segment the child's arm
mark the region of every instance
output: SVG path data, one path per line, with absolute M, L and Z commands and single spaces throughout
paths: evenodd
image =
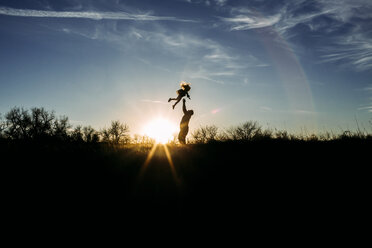
M 187 112 L 186 105 L 185 104 L 186 100 L 184 98 L 183 100 L 183 113 L 186 114 Z
M 191 100 L 191 99 L 188 93 L 186 93 L 187 97 Z

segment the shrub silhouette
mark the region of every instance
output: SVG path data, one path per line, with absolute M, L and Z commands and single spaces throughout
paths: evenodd
M 66 140 L 69 139 L 69 132 L 72 126 L 71 125 L 69 122 L 68 117 L 64 116 L 63 116 L 58 119 L 55 119 L 52 126 L 52 132 L 53 136 L 57 138 L 62 140 Z
M 5 116 L 6 120 L 7 128 L 5 131 L 6 136 L 12 139 L 25 139 L 29 137 L 29 131 L 31 123 L 31 117 L 28 112 L 28 111 L 23 109 L 17 108 L 12 108 Z
M 261 126 L 255 121 L 248 121 L 244 123 L 235 127 L 230 127 L 232 128 L 227 129 L 225 135 L 227 139 L 232 140 L 247 141 L 261 137 L 263 133 L 262 130 Z
M 70 134 L 70 138 L 74 141 L 79 142 L 85 141 L 83 139 L 83 134 L 82 127 L 83 126 L 79 125 L 77 126 L 76 126 Z
M 91 126 L 83 126 L 79 125 L 73 128 L 67 116 L 56 117 L 53 111 L 48 111 L 43 108 L 31 108 L 29 111 L 23 108 L 15 107 L 4 115 L 0 115 L 0 138 L 14 140 L 43 140 L 47 141 L 51 139 L 65 141 L 93 143 L 101 142 L 115 145 L 132 143 L 133 144 L 152 145 L 155 141 L 147 136 L 135 135 L 132 140 L 129 134 L 129 126 L 117 120 L 111 122 L 110 128 L 105 128 L 98 132 Z M 359 127 L 357 132 L 346 130 L 339 134 L 327 132 L 323 134 L 308 134 L 304 135 L 298 134 L 292 134 L 285 130 L 269 129 L 263 129 L 257 121 L 248 121 L 244 123 L 221 131 L 217 126 L 213 125 L 202 126 L 193 131 L 191 134 L 192 143 L 201 144 L 209 143 L 214 141 L 223 142 L 228 142 L 235 141 L 242 142 L 261 140 L 303 141 L 316 142 L 334 141 L 339 140 L 343 141 L 364 140 L 371 140 L 372 136 L 367 130 L 361 131 Z M 371 126 L 372 128 L 372 121 L 370 121 Z
M 153 145 L 155 142 L 155 140 L 146 135 L 142 135 L 136 134 L 133 137 L 133 139 L 131 139 L 131 143 L 133 144 L 144 145 Z
M 122 123 L 118 120 L 111 122 L 111 126 L 107 129 L 104 129 L 101 131 L 102 141 L 105 142 L 113 144 L 125 144 L 129 142 L 130 141 L 129 132 L 129 128 L 127 124 L 123 123 Z
M 98 132 L 92 127 L 90 126 L 86 126 L 82 128 L 82 138 L 85 142 L 90 143 L 95 143 L 99 142 L 99 136 Z
M 30 112 L 22 108 L 15 107 L 8 112 L 5 117 L 6 121 L 1 123 L 1 131 L 4 131 L 5 136 L 11 139 L 44 139 L 49 137 L 53 137 L 66 140 L 69 136 L 68 132 L 71 127 L 68 120 L 68 117 L 64 116 L 56 119 L 54 112 L 49 112 L 43 108 L 32 108 Z
M 2 116 L 0 112 L 0 137 L 1 139 L 4 135 L 4 133 L 3 133 L 6 128 L 6 122 L 4 121 Z
M 192 134 L 191 133 L 194 143 L 200 143 L 204 144 L 209 142 L 216 141 L 218 138 L 218 127 L 214 125 L 209 125 L 211 126 L 206 125 L 208 126 L 201 127 L 193 131 Z

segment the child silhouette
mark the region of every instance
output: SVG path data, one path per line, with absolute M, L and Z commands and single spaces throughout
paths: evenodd
M 169 102 L 173 100 L 177 101 L 172 105 L 173 110 L 174 109 L 178 102 L 185 96 L 186 96 L 190 99 L 191 99 L 188 93 L 188 90 L 189 92 L 191 88 L 189 83 L 183 81 L 180 83 L 181 89 L 177 90 L 177 94 L 178 94 L 177 98 L 169 98 L 168 101 Z

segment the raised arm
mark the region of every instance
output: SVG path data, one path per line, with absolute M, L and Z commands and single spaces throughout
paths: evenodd
M 185 105 L 186 100 L 184 98 L 183 100 L 183 113 L 186 114 L 187 113 L 186 104 Z

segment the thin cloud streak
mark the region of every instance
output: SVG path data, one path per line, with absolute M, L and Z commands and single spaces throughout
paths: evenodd
M 314 37 L 323 37 L 322 41 L 316 43 L 322 43 L 313 48 L 320 53 L 319 63 L 338 63 L 344 65 L 357 71 L 366 71 L 372 69 L 372 46 L 371 33 L 366 21 L 372 19 L 372 3 L 367 1 L 361 0 L 349 1 L 351 0 L 316 0 L 311 3 L 304 1 L 289 2 L 268 14 L 258 8 L 249 8 L 243 6 L 231 8 L 230 17 L 220 18 L 221 21 L 229 26 L 230 31 L 241 31 L 254 29 L 269 28 L 277 32 L 289 42 L 295 37 L 303 35 L 304 26 L 309 28 L 308 35 L 314 34 Z M 311 5 L 314 7 L 308 11 L 303 11 Z M 303 25 L 303 27 L 297 29 L 298 25 Z M 364 20 L 360 23 L 356 20 Z
M 350 34 L 349 36 L 343 37 L 338 40 L 330 47 L 326 49 L 327 54 L 323 55 L 322 58 L 323 60 L 320 62 L 341 62 L 345 64 L 350 64 L 359 71 L 363 71 L 372 69 L 372 46 L 371 39 L 367 37 L 363 34 Z
M 237 31 L 241 30 L 245 30 L 261 28 L 272 26 L 277 23 L 280 19 L 280 15 L 277 15 L 265 18 L 259 17 L 253 15 L 251 16 L 239 15 L 234 17 L 228 18 L 222 18 L 222 20 L 232 25 L 231 29 L 232 31 L 237 30 Z
M 372 105 L 371 106 L 361 107 L 357 109 L 359 110 L 366 110 L 368 112 L 372 113 Z
M 364 104 L 359 108 L 358 109 L 358 110 L 370 112 L 368 113 L 372 113 L 372 95 L 371 97 L 372 91 L 372 86 L 368 86 L 362 89 L 362 90 L 366 92 L 366 93 L 370 95 L 369 100 L 370 101 L 366 104 Z
M 197 78 L 206 80 L 220 84 L 224 84 L 224 80 L 230 77 L 238 76 L 245 73 L 247 68 L 252 67 L 260 67 L 265 64 L 254 56 L 249 54 L 245 56 L 238 54 L 233 50 L 225 47 L 216 41 L 209 39 L 204 39 L 197 36 L 191 35 L 184 33 L 170 33 L 160 29 L 152 31 L 148 31 L 136 29 L 136 33 L 140 34 L 143 41 L 153 45 L 166 51 L 171 52 L 174 56 L 182 58 L 188 61 L 183 73 L 188 77 L 192 79 Z
M 23 17 L 51 18 L 77 18 L 97 20 L 109 19 L 114 20 L 122 20 L 145 21 L 173 21 L 192 22 L 196 22 L 192 20 L 179 19 L 175 17 L 163 16 L 157 16 L 146 14 L 133 14 L 125 12 L 98 12 L 64 11 L 49 11 L 39 10 L 23 9 L 19 9 L 0 7 L 0 15 L 14 16 Z
M 139 101 L 149 103 L 162 104 L 169 104 L 166 102 L 157 100 L 143 99 Z

